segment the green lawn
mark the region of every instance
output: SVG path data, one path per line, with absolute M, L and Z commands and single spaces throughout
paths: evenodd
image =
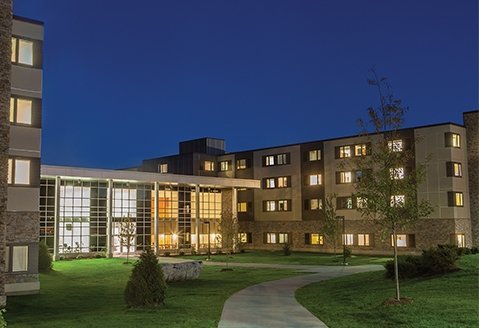
M 105 327 L 216 327 L 219 320 L 224 302 L 233 293 L 248 286 L 264 281 L 278 279 L 294 275 L 293 271 L 237 268 L 229 272 L 221 272 L 219 267 L 204 267 L 199 280 L 169 284 L 165 307 L 158 310 L 130 310 L 125 307 L 122 294 L 133 265 L 123 265 L 123 259 L 86 259 L 72 261 L 55 262 L 55 271 L 47 275 L 41 275 L 41 291 L 39 295 L 8 297 L 7 314 L 8 327 L 46 327 L 50 328 Z
M 394 281 L 384 278 L 384 272 L 372 272 L 343 277 L 310 285 L 300 289 L 296 293 L 297 300 L 323 321 L 331 328 L 352 327 L 479 327 L 479 254 L 462 257 L 458 263 L 462 270 L 441 276 L 403 280 L 401 287 L 402 296 L 413 298 L 413 304 L 398 306 L 385 306 L 381 304 L 384 300 L 394 296 Z
M 223 255 L 211 255 L 211 260 L 215 262 L 224 262 L 228 259 L 230 262 L 245 263 L 262 263 L 281 264 L 304 265 L 342 265 L 343 259 L 341 255 L 336 255 L 322 253 L 302 252 L 294 252 L 289 256 L 285 256 L 282 251 L 246 251 L 248 252 L 235 254 L 231 256 Z M 361 255 L 353 255 L 351 258 L 347 259 L 349 265 L 377 264 L 382 265 L 392 257 L 377 257 Z M 195 256 L 183 256 L 183 258 L 205 260 L 206 255 L 197 255 Z

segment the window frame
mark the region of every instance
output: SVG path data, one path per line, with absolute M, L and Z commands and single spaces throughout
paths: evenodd
M 241 159 L 237 159 L 236 162 L 236 169 L 239 170 L 247 169 L 248 168 L 247 159 L 243 158 Z
M 11 45 L 12 54 L 10 59 L 12 64 L 21 66 L 26 67 L 35 67 L 36 57 L 36 53 L 35 49 L 36 47 L 35 43 L 39 41 L 37 40 L 26 38 L 22 36 L 12 35 L 11 40 L 12 44 Z M 20 62 L 20 53 L 22 48 L 20 43 L 23 42 L 31 44 L 31 63 Z
M 32 184 L 32 159 L 28 158 L 20 157 L 9 157 L 8 159 L 7 172 L 7 184 L 10 186 L 31 186 Z M 17 162 L 28 162 L 28 182 L 26 183 L 21 183 L 17 182 Z

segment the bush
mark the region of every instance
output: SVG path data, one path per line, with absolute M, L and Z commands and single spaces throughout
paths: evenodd
M 410 278 L 418 276 L 422 274 L 422 258 L 419 256 L 413 256 L 407 255 L 409 256 L 398 256 L 398 273 L 400 278 Z M 394 278 L 394 260 L 390 260 L 385 263 L 386 277 L 390 278 Z
M 430 275 L 447 273 L 448 272 L 455 271 L 458 269 L 455 263 L 459 259 L 458 251 L 458 247 L 443 246 L 439 246 L 436 248 L 432 248 L 428 250 L 423 251 L 422 256 L 422 273 Z
M 284 243 L 282 248 L 283 252 L 283 255 L 286 256 L 290 256 L 291 254 L 291 247 L 289 243 Z
M 349 248 L 344 248 L 343 252 L 343 256 L 346 258 L 350 258 L 352 255 L 352 250 Z
M 135 264 L 124 292 L 124 299 L 128 307 L 160 307 L 164 302 L 167 287 L 162 270 L 154 253 L 150 250 L 147 250 L 141 254 L 139 260 Z
M 0 309 L 0 328 L 5 328 L 7 327 L 7 323 L 4 316 L 5 316 L 6 309 L 2 308 L 4 309 Z
M 164 257 L 168 257 L 172 254 L 168 251 L 167 251 L 166 252 L 165 251 L 163 255 Z
M 194 255 L 192 256 L 197 255 L 197 251 L 193 249 L 192 251 L 191 249 L 191 255 Z
M 183 251 L 179 251 L 178 255 L 180 256 L 184 256 L 185 254 L 185 252 Z
M 48 249 L 47 245 L 43 242 L 39 242 L 39 259 L 38 268 L 39 272 L 43 273 L 47 273 L 51 271 L 52 269 L 52 257 L 48 250 Z
M 479 252 L 479 248 L 477 247 L 473 247 L 470 249 L 470 253 L 473 254 L 478 254 Z

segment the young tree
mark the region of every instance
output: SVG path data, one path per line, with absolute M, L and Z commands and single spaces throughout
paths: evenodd
M 122 218 L 119 224 L 119 238 L 120 248 L 126 247 L 127 253 L 126 263 L 129 263 L 129 256 L 131 247 L 134 246 L 136 235 L 136 225 L 132 218 L 128 216 L 129 217 Z
M 372 107 L 368 108 L 369 122 L 373 129 L 374 134 L 367 134 L 367 124 L 360 119 L 364 134 L 368 136 L 371 145 L 366 156 L 360 156 L 353 162 L 362 175 L 355 185 L 358 204 L 357 209 L 364 218 L 372 220 L 380 226 L 384 232 L 391 233 L 394 252 L 394 266 L 396 289 L 396 299 L 400 302 L 400 292 L 397 259 L 397 231 L 430 214 L 432 209 L 427 201 L 418 199 L 417 194 L 418 185 L 423 181 L 425 174 L 425 163 L 415 163 L 414 145 L 418 140 L 407 141 L 402 138 L 399 130 L 403 124 L 406 110 L 400 99 L 395 98 L 387 78 L 379 78 L 376 72 L 373 68 L 368 84 L 377 89 L 379 96 L 379 104 L 377 108 Z
M 229 210 L 225 210 L 220 221 L 218 229 L 221 234 L 221 239 L 222 247 L 225 251 L 227 255 L 226 259 L 233 253 L 234 253 L 236 248 L 238 244 L 239 224 L 237 217 L 233 216 L 233 213 Z M 226 264 L 228 268 L 228 261 L 227 259 Z
M 339 233 L 339 229 L 338 220 L 336 213 L 336 204 L 335 204 L 337 196 L 335 193 L 328 193 L 325 198 L 325 203 L 322 211 L 324 220 L 323 231 L 325 235 L 328 239 L 332 240 L 333 242 L 334 255 L 336 255 L 336 251 Z

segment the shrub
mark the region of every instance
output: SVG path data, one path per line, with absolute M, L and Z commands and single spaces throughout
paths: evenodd
M 166 252 L 165 251 L 163 255 L 164 257 L 168 257 L 172 254 L 171 253 L 167 251 Z
M 405 256 L 398 256 L 398 273 L 400 278 L 410 278 L 418 276 L 422 274 L 422 258 L 419 256 L 412 256 L 409 255 Z M 390 278 L 394 278 L 394 260 L 389 261 L 384 264 L 386 271 L 386 277 Z
M 284 243 L 282 248 L 283 252 L 283 255 L 286 256 L 290 256 L 291 254 L 291 247 L 289 243 Z
M 139 260 L 135 263 L 130 277 L 127 283 L 124 293 L 124 299 L 128 307 L 160 307 L 164 302 L 167 287 L 162 270 L 154 253 L 150 250 L 147 250 L 141 254 Z
M 39 245 L 39 259 L 38 268 L 39 272 L 43 273 L 47 273 L 51 271 L 52 269 L 52 257 L 48 250 L 47 246 L 44 242 L 40 242 Z
M 5 328 L 7 327 L 7 323 L 4 316 L 6 311 L 7 310 L 3 308 L 1 309 L 0 310 L 0 328 Z
M 457 247 L 443 246 L 439 246 L 436 248 L 432 248 L 428 250 L 423 251 L 422 256 L 422 262 L 421 264 L 423 273 L 428 275 L 441 274 L 457 270 L 458 269 L 455 263 L 459 257 Z
M 185 254 L 185 252 L 183 251 L 179 251 L 178 255 L 180 256 L 184 256 Z
M 216 255 L 223 255 L 224 254 L 222 250 L 218 250 L 216 253 Z
M 192 256 L 197 255 L 197 251 L 193 249 L 192 251 L 191 249 L 191 255 L 194 255 Z
M 343 252 L 343 256 L 346 258 L 350 258 L 352 255 L 352 250 L 349 248 L 344 248 Z
M 475 246 L 471 248 L 470 251 L 471 254 L 478 254 L 479 252 L 479 248 Z

